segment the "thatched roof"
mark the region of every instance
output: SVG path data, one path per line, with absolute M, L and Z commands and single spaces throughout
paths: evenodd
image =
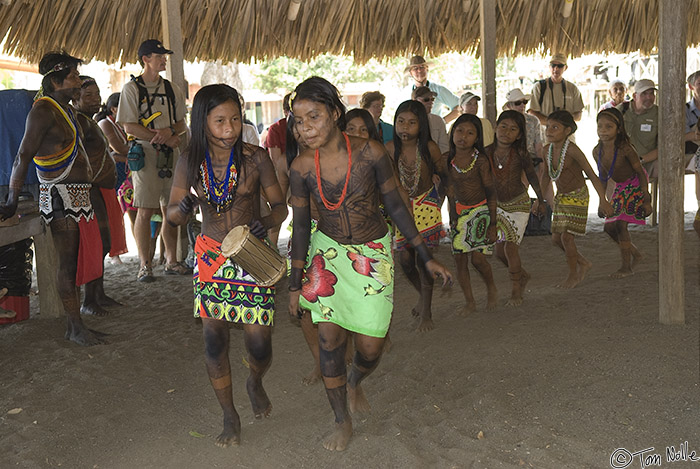
M 434 56 L 447 51 L 476 52 L 479 44 L 479 0 L 303 0 L 296 21 L 287 21 L 287 11 L 291 0 L 181 0 L 181 10 L 185 60 L 247 61 L 251 58 L 263 59 L 280 55 L 308 59 L 320 53 L 353 54 L 359 63 L 374 57 L 408 56 L 417 53 Z M 5 51 L 36 63 L 47 50 L 60 48 L 85 59 L 96 58 L 110 63 L 136 61 L 136 50 L 143 39 L 162 36 L 160 0 L 0 0 L 0 35 L 6 36 Z M 496 0 L 497 55 L 515 55 L 550 49 L 574 55 L 595 52 L 650 52 L 657 46 L 658 28 L 658 0 L 574 0 L 571 16 L 565 20 L 560 13 L 564 0 Z M 700 2 L 694 0 L 688 16 L 687 45 L 700 43 Z

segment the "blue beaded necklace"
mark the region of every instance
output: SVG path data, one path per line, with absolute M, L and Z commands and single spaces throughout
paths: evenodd
M 207 201 L 216 208 L 217 214 L 226 209 L 232 203 L 236 190 L 238 173 L 234 161 L 234 154 L 235 148 L 232 148 L 226 170 L 224 179 L 220 181 L 216 179 L 208 150 L 205 151 L 205 158 L 200 167 L 200 173 Z
M 612 176 L 618 153 L 618 149 L 616 146 L 615 148 L 613 160 L 606 177 L 603 176 L 602 157 L 602 150 L 603 144 L 602 146 L 602 142 L 599 147 L 597 162 L 599 178 L 604 183 L 608 181 Z

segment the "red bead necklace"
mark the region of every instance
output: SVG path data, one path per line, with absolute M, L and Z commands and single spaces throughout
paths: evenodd
M 342 204 L 346 196 L 352 163 L 352 158 L 351 147 L 348 136 L 343 131 L 343 135 L 345 139 L 348 156 L 348 167 L 344 187 L 340 197 L 337 203 L 331 203 L 324 197 L 321 180 L 319 150 L 316 148 L 315 155 L 315 165 L 317 185 L 321 199 L 326 209 L 333 211 L 338 209 Z

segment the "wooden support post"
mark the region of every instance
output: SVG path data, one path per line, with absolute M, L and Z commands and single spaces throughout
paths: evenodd
M 173 50 L 173 54 L 169 58 L 167 66 L 166 75 L 167 79 L 178 86 L 186 96 L 187 92 L 186 83 L 184 77 L 184 55 L 181 20 L 180 9 L 181 0 L 161 0 L 161 8 L 163 35 L 163 41 L 165 46 L 169 49 Z
M 684 260 L 683 241 L 684 237 L 683 188 L 684 164 L 684 113 L 678 110 L 684 109 L 685 93 L 686 47 L 686 27 L 689 10 L 689 0 L 659 1 L 659 83 L 660 87 L 659 114 L 659 211 L 661 215 L 659 229 L 659 321 L 664 324 L 685 324 Z
M 186 97 L 188 94 L 188 87 L 184 77 L 184 54 L 180 8 L 181 8 L 181 0 L 161 0 L 161 9 L 163 33 L 163 39 L 165 46 L 174 51 L 168 61 L 166 73 L 166 77 L 180 89 Z M 177 231 L 178 235 L 178 239 L 176 251 L 176 256 L 178 260 L 182 260 L 187 256 L 188 248 L 188 238 L 184 227 L 180 226 Z
M 496 105 L 496 76 L 495 72 L 496 54 L 496 0 L 480 0 L 480 25 L 481 31 L 480 42 L 480 46 L 482 70 L 482 100 L 484 117 L 495 124 L 497 116 Z
M 39 233 L 34 235 L 35 256 L 36 262 L 37 284 L 39 292 L 40 308 L 40 316 L 42 319 L 63 317 L 65 313 L 56 283 L 57 267 L 57 260 L 52 236 L 50 227 L 46 225 L 41 222 L 43 228 Z

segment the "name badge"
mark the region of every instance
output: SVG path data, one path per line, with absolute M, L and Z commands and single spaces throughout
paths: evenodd
M 652 130 L 652 125 L 650 124 L 641 124 L 640 129 L 640 131 L 645 132 L 651 132 Z

